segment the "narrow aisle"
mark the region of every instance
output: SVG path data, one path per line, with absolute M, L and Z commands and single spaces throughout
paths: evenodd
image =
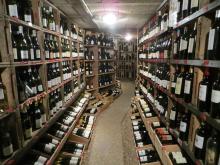
M 123 149 L 121 123 L 128 111 L 130 106 L 130 100 L 131 98 L 134 94 L 134 83 L 130 82 L 122 82 L 122 87 L 123 91 L 122 95 L 111 104 L 108 109 L 105 110 L 98 118 L 94 134 L 93 133 L 94 139 L 92 143 L 91 143 L 87 165 L 123 165 Z

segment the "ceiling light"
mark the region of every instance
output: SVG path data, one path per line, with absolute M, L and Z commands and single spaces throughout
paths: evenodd
M 111 13 L 109 13 L 103 16 L 103 21 L 105 24 L 112 25 L 116 23 L 116 18 L 115 14 Z
M 128 33 L 127 33 L 125 37 L 126 42 L 127 41 L 130 41 L 132 39 L 132 35 Z

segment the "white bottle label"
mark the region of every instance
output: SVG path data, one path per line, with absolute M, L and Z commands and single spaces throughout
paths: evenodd
M 32 86 L 32 90 L 34 94 L 37 94 L 37 89 L 35 85 L 33 88 Z
M 24 60 L 26 58 L 25 51 L 24 50 L 20 50 L 21 59 Z
M 212 90 L 211 101 L 214 103 L 220 103 L 220 91 L 216 90 Z
M 174 43 L 174 54 L 177 54 L 177 43 Z
M 43 90 L 43 88 L 41 84 L 39 85 L 38 86 L 38 91 L 42 92 Z
M 47 161 L 47 160 L 48 159 L 42 156 L 39 156 L 38 160 L 36 161 L 43 164 Z
M 46 114 L 42 114 L 41 113 L 42 123 L 46 123 Z
M 71 159 L 69 163 L 69 165 L 77 165 L 78 161 L 79 160 L 73 160 Z
M 175 94 L 181 95 L 179 94 L 181 94 L 182 82 L 183 79 L 181 78 L 177 78 L 177 81 L 175 90 Z
M 44 150 L 46 153 L 51 153 L 52 149 L 53 146 L 50 144 L 46 144 Z
M 188 49 L 187 48 L 187 44 L 189 43 L 185 40 L 181 39 L 180 46 L 180 51 Z
M 199 100 L 203 101 L 207 101 L 206 100 L 207 86 L 205 85 L 200 85 L 199 92 Z
M 31 60 L 34 60 L 34 50 L 32 49 L 30 49 Z
M 52 143 L 56 145 L 60 142 L 59 141 L 55 139 L 52 139 Z
M 191 85 L 191 81 L 186 80 L 185 82 L 184 93 L 186 94 L 190 94 Z
M 187 124 L 187 123 L 181 121 L 180 124 L 180 131 L 182 132 L 186 132 Z
M 25 22 L 29 22 L 32 23 L 32 20 L 31 15 L 24 15 Z
M 182 11 L 189 9 L 188 8 L 188 0 L 183 0 Z
M 198 0 L 191 0 L 191 8 L 196 7 L 198 7 Z
M 204 141 L 204 137 L 202 137 L 198 135 L 196 135 L 195 142 L 195 146 L 200 149 L 204 148 L 203 147 Z
M 4 91 L 1 87 L 0 90 L 0 100 L 4 100 Z
M 188 49 L 188 53 L 192 53 L 193 52 L 194 42 L 194 38 L 190 38 L 189 41 Z
M 176 84 L 175 82 L 172 82 L 171 87 L 174 88 L 175 88 Z
M 208 50 L 213 50 L 214 43 L 215 33 L 215 29 L 211 29 L 209 32 L 208 46 Z
M 9 15 L 12 17 L 18 17 L 17 5 L 15 4 L 13 5 L 8 5 L 9 9 Z
M 45 51 L 45 55 L 48 60 L 50 56 L 50 55 L 49 51 Z
M 35 119 L 36 128 L 41 128 L 42 126 L 42 122 L 41 118 L 36 120 Z
M 143 162 L 144 162 L 148 161 L 148 157 L 146 156 L 142 156 L 141 158 L 140 156 L 140 161 Z
M 19 59 L 18 58 L 17 52 L 17 48 L 13 48 L 13 55 L 15 60 Z
M 25 129 L 25 137 L 27 138 L 32 137 L 32 128 L 28 128 L 30 129 Z
M 43 21 L 43 27 L 47 27 L 47 19 L 45 18 L 44 17 L 42 23 Z
M 13 152 L 13 147 L 11 143 L 10 145 L 3 148 L 3 154 L 4 156 L 8 156 L 12 154 Z
M 177 111 L 173 111 L 171 110 L 170 116 L 170 120 L 175 120 L 176 112 Z

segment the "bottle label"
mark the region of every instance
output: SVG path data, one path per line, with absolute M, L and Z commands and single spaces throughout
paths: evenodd
M 24 15 L 25 22 L 29 22 L 32 23 L 32 20 L 31 15 Z
M 25 50 L 20 50 L 21 60 L 23 60 L 27 57 L 26 56 Z
M 45 163 L 47 160 L 48 159 L 42 156 L 39 156 L 38 160 L 36 161 L 42 164 L 46 164 Z
M 1 87 L 0 90 L 0 100 L 4 100 L 4 91 Z
M 41 84 L 39 85 L 38 86 L 38 91 L 41 92 L 43 91 L 43 88 Z
M 15 60 L 19 59 L 18 58 L 17 52 L 17 48 L 13 48 L 13 55 Z
M 28 138 L 32 137 L 32 128 L 28 128 L 30 129 L 25 129 L 25 137 Z
M 48 88 L 51 88 L 51 80 L 49 80 L 48 83 Z
M 142 151 L 138 151 L 140 157 L 146 155 L 146 154 L 145 150 L 140 150 Z
M 40 59 L 41 52 L 40 49 L 37 49 L 36 52 L 36 58 L 39 59 Z
M 62 125 L 61 128 L 63 131 L 67 131 L 68 127 L 64 125 Z
M 175 94 L 181 95 L 179 94 L 181 94 L 182 80 L 184 79 L 180 78 L 177 78 L 177 81 L 175 90 Z
M 215 33 L 215 29 L 211 29 L 209 32 L 208 46 L 208 50 L 213 50 L 214 43 Z
M 34 50 L 32 49 L 30 49 L 31 60 L 34 60 Z
M 57 131 L 56 134 L 57 137 L 62 138 L 64 134 L 65 133 L 61 131 Z
M 41 118 L 36 120 L 35 119 L 36 128 L 41 128 L 42 126 L 42 122 Z
M 3 155 L 6 157 L 12 154 L 13 152 L 13 147 L 11 143 L 10 144 L 10 145 L 3 148 Z
M 41 113 L 42 123 L 46 123 L 46 114 L 42 114 Z
M 9 9 L 9 15 L 12 17 L 18 17 L 17 5 L 15 4 L 13 5 L 8 5 Z
M 148 161 L 148 157 L 146 156 L 142 156 L 141 158 L 140 156 L 140 161 L 143 162 L 147 162 Z
M 173 111 L 171 110 L 170 116 L 170 120 L 174 120 L 173 121 L 175 120 L 176 112 L 177 111 Z
M 188 49 L 187 48 L 187 44 L 189 43 L 185 40 L 181 39 L 180 46 L 180 51 Z
M 199 100 L 203 101 L 207 101 L 206 100 L 207 86 L 205 85 L 200 85 L 199 94 Z
M 75 160 L 71 159 L 69 163 L 69 165 L 76 165 L 78 162 L 78 160 Z
M 189 40 L 188 53 L 193 53 L 194 41 L 196 40 L 194 38 L 190 38 Z
M 49 51 L 45 51 L 45 55 L 48 60 L 50 56 L 50 52 Z
M 174 88 L 175 88 L 176 84 L 175 82 L 172 82 L 171 87 Z
M 56 145 L 60 142 L 59 141 L 55 139 L 52 139 L 52 143 Z
M 49 143 L 50 144 L 46 144 L 44 150 L 46 153 L 51 153 L 53 146 Z
M 199 3 L 198 5 L 198 0 L 191 0 L 191 8 L 195 8 L 198 7 Z
M 212 90 L 211 101 L 214 103 L 220 103 L 220 91 L 216 90 Z
M 198 135 L 196 135 L 195 142 L 195 146 L 200 149 L 203 149 L 204 139 L 205 138 Z
M 186 132 L 187 127 L 187 123 L 181 121 L 180 124 L 180 131 L 182 132 Z
M 47 19 L 45 18 L 44 17 L 42 23 L 43 21 L 43 27 L 47 27 Z
M 184 93 L 186 94 L 190 94 L 191 85 L 191 81 L 186 80 L 185 82 Z
M 183 0 L 182 11 L 187 10 L 188 10 L 188 0 Z
M 35 85 L 33 88 L 32 86 L 32 92 L 35 94 L 37 94 L 37 89 Z

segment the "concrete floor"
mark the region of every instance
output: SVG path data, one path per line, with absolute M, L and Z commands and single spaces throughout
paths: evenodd
M 123 129 L 124 129 L 122 125 L 123 120 L 129 115 L 127 115 L 130 105 L 130 101 L 132 96 L 134 96 L 134 83 L 132 82 L 122 82 L 122 88 L 123 92 L 122 95 L 111 104 L 108 109 L 107 109 L 99 115 L 97 121 L 94 133 L 92 143 L 91 141 L 88 153 L 89 152 L 86 159 L 87 159 L 84 164 L 89 165 L 124 165 L 124 143 L 122 139 L 124 139 L 123 136 Z

